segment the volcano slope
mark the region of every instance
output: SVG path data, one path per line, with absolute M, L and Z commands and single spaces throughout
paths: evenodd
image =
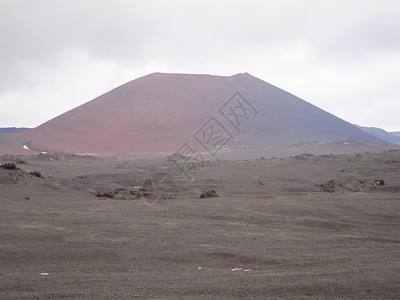
M 364 143 L 379 143 L 383 141 L 295 96 L 246 73 L 228 77 L 222 76 L 154 73 L 129 82 L 87 103 L 65 113 L 47 122 L 36 128 L 15 134 L 0 135 L 0 153 L 27 154 L 41 152 L 51 152 L 75 154 L 124 154 L 150 152 L 174 152 L 189 139 L 199 151 L 212 151 L 222 146 L 232 147 L 285 145 L 292 143 L 322 141 L 333 141 L 350 139 Z M 211 136 L 210 131 L 219 133 L 219 137 L 205 138 Z M 32 150 L 23 149 L 24 145 Z
M 207 162 L 191 181 L 173 174 L 177 189 L 164 202 L 150 203 L 146 197 L 137 198 L 129 193 L 131 187 L 143 185 L 149 175 L 168 171 L 172 161 L 159 158 L 130 160 L 93 158 L 73 155 L 5 156 L 0 157 L 1 244 L 0 299 L 108 299 L 112 298 L 125 299 L 267 299 L 398 299 L 400 295 L 399 271 L 400 219 L 400 151 L 387 151 L 378 153 L 315 156 L 310 154 L 302 154 L 295 157 Z M 200 199 L 200 194 L 213 189 L 220 197 Z M 14 162 L 18 170 L 5 165 Z M 32 171 L 39 172 L 44 178 L 37 177 Z M 384 184 L 376 184 L 376 180 L 383 180 Z

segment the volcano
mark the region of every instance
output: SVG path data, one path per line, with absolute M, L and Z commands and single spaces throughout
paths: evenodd
M 262 147 L 319 141 L 333 141 L 349 139 L 365 143 L 380 143 L 382 140 L 331 114 L 289 93 L 246 73 L 228 76 L 153 73 L 120 86 L 35 128 L 16 133 L 0 135 L 0 153 L 24 153 L 51 152 L 77 154 L 126 154 L 150 152 L 173 152 L 189 144 L 198 151 L 207 151 L 211 152 L 224 147 L 236 148 L 253 146 Z

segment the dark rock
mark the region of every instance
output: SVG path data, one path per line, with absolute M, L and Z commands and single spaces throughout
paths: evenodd
M 296 155 L 295 158 L 298 159 L 306 159 L 310 157 L 314 157 L 315 155 L 308 153 L 303 153 L 300 155 Z
M 365 188 L 365 180 L 354 178 L 350 178 L 339 184 L 340 187 L 353 192 L 358 192 Z
M 27 173 L 33 176 L 44 179 L 43 175 L 39 172 L 37 171 L 27 171 Z
M 328 183 L 317 185 L 317 187 L 319 187 L 322 192 L 328 192 L 333 193 L 335 190 L 335 188 L 337 184 L 334 180 L 331 180 L 327 182 Z
M 16 170 L 18 169 L 16 165 L 14 164 L 16 163 L 3 163 L 5 164 L 0 164 L 0 168 L 2 168 L 8 170 Z
M 107 198 L 114 199 L 114 193 L 110 192 L 106 192 L 104 193 L 98 193 L 97 192 L 96 197 L 101 198 Z
M 396 164 L 400 163 L 400 161 L 396 160 L 389 160 L 385 162 L 387 163 L 385 164 Z
M 363 179 L 355 178 L 352 177 L 345 180 L 341 180 L 337 181 L 331 180 L 326 183 L 322 184 L 316 185 L 322 192 L 328 192 L 332 193 L 338 191 L 344 191 L 359 192 L 365 189 L 365 185 L 367 181 Z
M 118 188 L 114 190 L 114 194 L 120 194 L 127 189 L 123 188 Z
M 131 189 L 130 193 L 136 197 L 134 198 L 139 198 L 149 196 L 149 192 L 144 188 L 141 186 L 135 186 Z
M 200 196 L 200 198 L 204 198 L 219 197 L 219 195 L 214 191 L 216 190 L 209 190 L 211 191 L 203 192 Z
M 384 186 L 385 184 L 384 180 L 380 179 L 375 179 L 374 182 L 374 186 Z

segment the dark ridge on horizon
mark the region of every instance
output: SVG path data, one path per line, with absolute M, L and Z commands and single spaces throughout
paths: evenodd
M 400 131 L 390 131 L 392 132 L 388 132 L 393 135 L 398 136 L 400 137 Z
M 355 125 L 370 134 L 383 140 L 386 142 L 391 143 L 396 145 L 400 145 L 400 132 L 397 136 L 395 131 L 393 134 L 392 132 L 388 132 L 383 129 L 375 127 L 365 127 L 357 125 Z
M 31 128 L 23 127 L 2 127 L 4 128 L 0 128 L 0 134 L 7 133 L 5 134 L 11 133 L 15 133 L 20 132 Z

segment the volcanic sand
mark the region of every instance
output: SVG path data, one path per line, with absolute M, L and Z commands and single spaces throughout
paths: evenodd
M 208 160 L 192 180 L 179 176 L 173 177 L 177 189 L 161 202 L 149 205 L 146 197 L 135 197 L 129 193 L 132 186 L 142 186 L 149 174 L 169 172 L 172 162 L 164 158 L 128 159 L 54 155 L 0 157 L 0 163 L 15 162 L 19 170 L 0 169 L 1 240 L 0 245 L 0 299 L 140 299 L 151 298 L 174 299 L 289 299 L 400 299 L 400 151 L 386 151 L 378 153 L 335 155 L 299 155 L 295 157 L 241 160 Z M 214 189 L 219 197 L 200 199 L 200 193 Z M 39 171 L 44 178 L 31 175 L 26 171 Z M 384 180 L 385 185 L 374 185 L 375 179 Z M 323 191 L 329 181 L 332 192 Z M 98 196 L 110 193 L 112 198 Z

